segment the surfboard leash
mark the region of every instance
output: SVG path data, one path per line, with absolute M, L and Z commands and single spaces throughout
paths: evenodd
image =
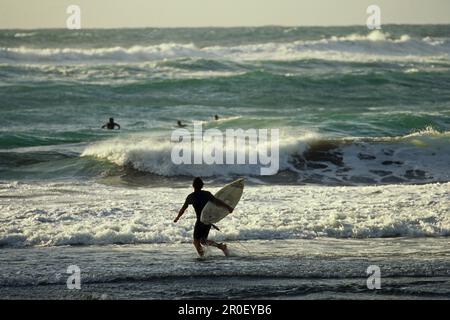
M 251 254 L 251 251 L 238 240 L 235 240 L 237 244 L 238 244 L 246 251 L 247 251 L 248 254 Z M 213 224 L 210 225 L 216 230 L 220 232 L 222 231 L 218 228 L 218 227 Z

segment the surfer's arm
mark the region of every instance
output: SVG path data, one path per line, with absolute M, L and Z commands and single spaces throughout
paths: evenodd
M 121 128 L 119 124 L 115 123 L 115 125 L 120 131 Z
M 234 209 L 230 206 L 221 200 L 217 198 L 214 197 L 211 201 L 218 206 L 220 206 L 225 208 L 231 213 L 232 213 Z
M 105 124 L 100 128 L 104 129 L 107 125 Z
M 178 221 L 184 213 L 188 207 L 188 203 L 186 201 L 180 210 L 177 217 L 174 220 L 175 223 L 178 222 Z

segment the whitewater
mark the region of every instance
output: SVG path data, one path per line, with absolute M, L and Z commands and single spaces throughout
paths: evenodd
M 421 39 L 413 39 L 406 34 L 396 38 L 389 34 L 378 30 L 365 35 L 356 33 L 347 36 L 324 38 L 320 40 L 301 40 L 290 42 L 276 42 L 260 43 L 232 46 L 199 46 L 192 43 L 163 43 L 147 46 L 135 45 L 128 47 L 119 46 L 98 48 L 36 48 L 24 46 L 0 49 L 0 62 L 7 63 L 48 64 L 75 64 L 124 63 L 134 63 L 165 60 L 170 59 L 203 59 L 241 61 L 288 60 L 321 59 L 327 60 L 369 62 L 374 61 L 413 61 L 419 58 L 424 61 L 432 61 L 449 60 L 450 38 L 436 38 L 425 37 Z
M 450 236 L 450 220 L 448 204 L 450 197 L 450 183 L 443 184 L 374 186 L 370 187 L 265 186 L 247 186 L 242 201 L 229 219 L 218 224 L 222 232 L 214 232 L 213 238 L 223 241 L 244 240 L 311 239 L 320 237 L 339 238 L 435 237 Z M 0 184 L 1 212 L 0 246 L 6 247 L 85 245 L 164 243 L 191 242 L 192 225 L 195 221 L 195 213 L 190 211 L 178 225 L 171 222 L 191 188 L 121 188 L 88 183 L 80 184 L 31 184 Z M 214 192 L 219 188 L 214 187 L 207 189 Z

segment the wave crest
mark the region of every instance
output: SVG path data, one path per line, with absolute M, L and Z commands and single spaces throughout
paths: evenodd
M 428 127 L 428 129 L 401 137 L 359 138 L 330 139 L 312 132 L 293 134 L 282 134 L 279 143 L 279 174 L 290 172 L 294 175 L 293 182 L 343 185 L 356 184 L 382 184 L 416 182 L 450 181 L 447 164 L 450 163 L 449 132 L 440 133 Z M 259 176 L 261 167 L 257 165 L 227 165 L 219 164 L 175 165 L 170 158 L 173 145 L 168 138 L 156 137 L 135 136 L 96 143 L 87 147 L 81 155 L 110 161 L 120 166 L 130 167 L 137 170 L 166 177 L 181 176 L 227 177 L 240 176 Z M 248 154 L 247 146 L 241 146 L 240 153 Z M 214 143 L 204 141 L 206 145 Z
M 404 60 L 405 56 L 414 57 L 433 57 L 441 59 L 448 59 L 449 41 L 433 42 L 426 38 L 421 40 L 413 39 L 408 35 L 404 35 L 397 39 L 393 38 L 389 34 L 376 30 L 366 35 L 354 34 L 341 37 L 334 36 L 326 39 L 307 41 L 297 41 L 286 43 L 277 43 L 273 42 L 226 47 L 222 46 L 199 47 L 191 43 L 186 44 L 176 43 L 165 43 L 149 46 L 138 45 L 127 47 L 93 48 L 89 49 L 73 48 L 46 48 L 40 49 L 23 47 L 11 48 L 0 48 L 0 62 L 7 63 L 100 63 L 129 62 L 158 61 L 168 59 L 181 59 L 185 58 L 196 59 L 254 60 L 284 60 L 307 59 L 346 60 L 364 61 L 369 60 Z

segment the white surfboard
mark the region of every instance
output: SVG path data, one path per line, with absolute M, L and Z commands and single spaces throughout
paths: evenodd
M 243 193 L 244 185 L 244 179 L 239 179 L 225 186 L 215 194 L 215 197 L 223 201 L 229 205 L 233 208 L 235 208 L 239 201 Z M 227 209 L 216 205 L 210 201 L 209 201 L 203 209 L 201 214 L 200 221 L 205 224 L 211 224 L 216 223 L 226 217 L 229 213 Z

